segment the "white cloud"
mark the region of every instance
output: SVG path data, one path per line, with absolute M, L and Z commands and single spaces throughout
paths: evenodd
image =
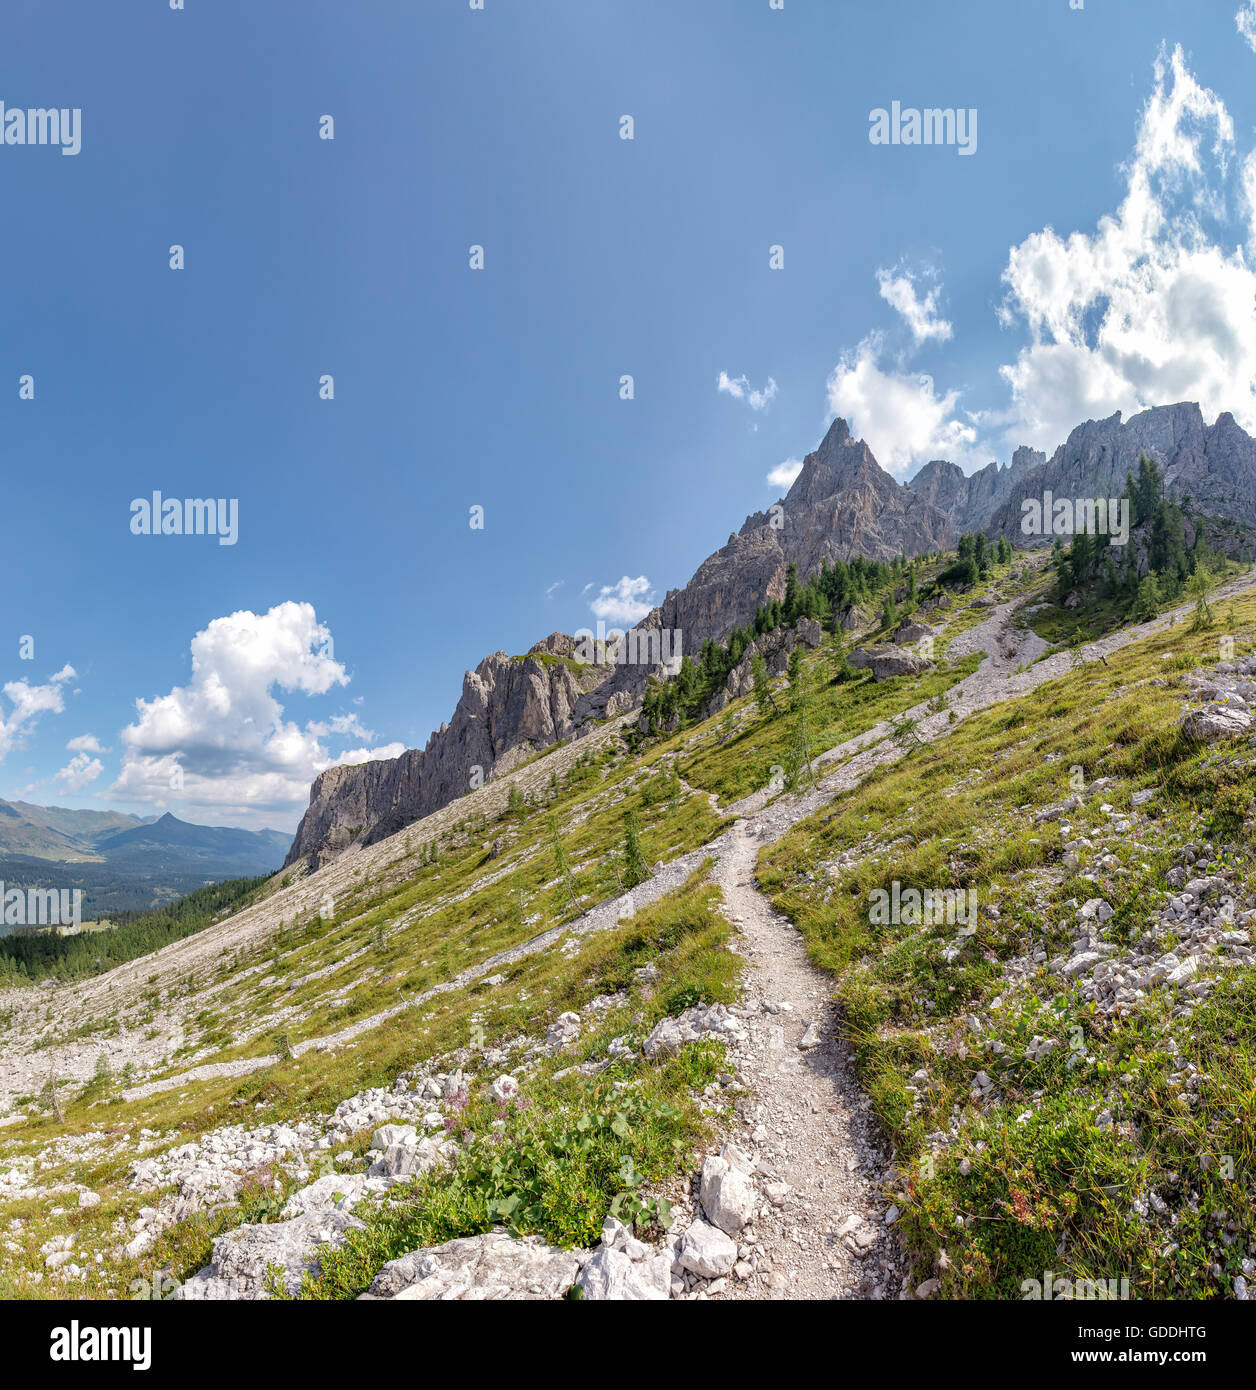
M 2 692 L 13 707 L 6 712 L 0 707 L 0 761 L 13 750 L 25 747 L 25 738 L 43 713 L 61 713 L 65 707 L 62 685 L 76 677 L 74 669 L 67 664 L 43 685 L 33 685 L 23 679 L 5 683 Z
M 78 752 L 67 765 L 54 774 L 53 781 L 60 784 L 62 791 L 70 795 L 77 794 L 85 786 L 100 776 L 104 769 L 100 759 L 91 757 L 85 752 Z
M 100 753 L 106 753 L 110 750 L 102 746 L 97 738 L 89 733 L 70 739 L 66 745 L 67 751 L 75 752 Z
M 893 271 L 881 269 L 876 273 L 880 295 L 903 317 L 917 346 L 931 339 L 946 341 L 954 335 L 950 322 L 938 316 L 937 311 L 941 290 L 935 283 L 921 300 L 917 293 L 915 274 L 899 266 Z M 925 272 L 923 278 L 931 277 L 931 272 Z
M 624 576 L 614 585 L 602 587 L 597 596 L 592 599 L 589 606 L 595 616 L 609 624 L 631 626 L 638 622 L 648 614 L 653 606 L 648 600 L 651 590 L 650 581 L 644 575 L 634 578 Z
M 381 749 L 361 748 L 332 755 L 321 740 L 332 733 L 371 738 L 353 713 L 301 726 L 286 717 L 274 690 L 320 696 L 350 680 L 342 665 L 333 658 L 331 636 L 309 603 L 286 602 L 261 615 L 246 610 L 213 620 L 191 640 L 192 674 L 189 682 L 151 700 L 136 700 L 137 718 L 121 735 L 125 750 L 122 768 L 109 793 L 112 797 L 160 806 L 176 800 L 211 820 L 295 817 L 307 801 L 310 782 L 317 773 L 334 764 L 395 755 L 401 745 Z
M 938 395 L 931 376 L 884 371 L 878 364 L 882 342 L 879 334 L 871 334 L 852 353 L 845 353 L 826 384 L 830 414 L 844 416 L 855 436 L 865 438 L 881 466 L 893 474 L 903 474 L 913 465 L 941 457 L 971 468 L 983 460 L 977 446 L 977 435 L 974 427 L 955 418 L 960 394 L 954 390 Z
M 767 474 L 766 481 L 769 486 L 785 491 L 789 489 L 803 468 L 803 460 L 795 458 L 790 458 L 779 464 Z
M 1248 262 L 1256 257 L 1256 149 L 1239 155 L 1233 120 L 1220 97 L 1197 82 L 1177 48 L 1159 53 L 1152 91 L 1141 114 L 1133 150 L 1123 169 L 1126 189 L 1115 212 L 1101 217 L 1093 234 L 1077 231 L 1061 236 L 1049 225 L 1010 249 L 998 317 L 1004 328 L 1022 327 L 1029 341 L 998 371 L 1010 395 L 1004 407 L 982 411 L 961 410 L 958 390 L 939 394 L 931 378 L 883 368 L 884 340 L 874 333 L 843 357 L 828 383 L 830 411 L 844 415 L 892 473 L 942 456 L 968 470 L 1023 443 L 1050 450 L 1083 420 L 1195 400 L 1209 419 L 1228 409 L 1250 433 L 1256 430 L 1256 270 Z M 899 271 L 878 273 L 882 295 L 904 316 L 917 342 L 940 334 L 933 290 L 922 298 Z M 1256 37 L 1255 0 L 1238 17 L 1240 32 Z M 979 442 L 978 431 L 998 431 L 997 444 Z
M 1256 53 L 1256 0 L 1245 0 L 1235 15 L 1236 29 L 1252 50 Z
M 721 371 L 717 380 L 717 391 L 728 394 L 736 400 L 745 401 L 753 411 L 763 411 L 777 395 L 777 384 L 770 376 L 766 386 L 761 389 L 752 388 L 745 374 L 731 379 L 726 372 Z
M 560 580 L 555 582 L 546 588 L 545 593 L 545 598 L 551 598 L 556 591 L 565 584 L 565 580 Z
M 316 737 L 324 737 L 330 735 L 350 736 L 365 739 L 368 743 L 375 738 L 375 732 L 364 727 L 356 713 L 351 712 L 347 714 L 337 715 L 325 721 L 311 721 L 306 724 L 306 731 Z
M 348 766 L 376 760 L 385 760 L 398 757 L 406 750 L 407 745 L 399 741 L 384 745 L 347 750 L 337 755 L 328 766 Z
M 1012 248 L 1003 278 L 1008 291 L 1000 316 L 1004 324 L 1025 323 L 1032 339 L 1000 373 L 1011 388 L 1011 408 L 1000 416 L 1006 442 L 1052 448 L 1081 420 L 1186 400 L 1198 401 L 1207 418 L 1229 409 L 1248 431 L 1256 429 L 1256 272 L 1248 266 L 1244 246 L 1256 250 L 1256 164 L 1252 153 L 1236 161 L 1233 122 L 1223 102 L 1189 73 L 1180 47 L 1156 60 L 1154 88 L 1142 114 L 1134 150 L 1125 168 L 1126 193 L 1115 213 L 1101 218 L 1093 236 L 1078 232 L 1062 238 L 1049 226 Z

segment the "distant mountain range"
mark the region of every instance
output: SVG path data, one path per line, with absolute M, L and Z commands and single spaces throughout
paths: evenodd
M 1191 499 L 1195 514 L 1224 518 L 1229 524 L 1208 540 L 1237 558 L 1252 559 L 1251 528 L 1256 527 L 1256 443 L 1227 412 L 1207 427 L 1198 404 L 1182 403 L 1145 410 L 1122 423 L 1120 414 L 1079 425 L 1051 456 L 1027 447 L 1018 448 L 1007 465 L 994 462 L 970 476 L 948 460 L 929 461 L 905 484 L 894 479 L 839 417 L 807 459 L 788 493 L 774 508 L 754 513 L 681 589 L 673 590 L 636 627 L 682 633 L 684 651 L 697 658 L 706 639 L 724 640 L 732 629 L 750 623 L 760 603 L 784 597 L 787 566 L 794 563 L 803 582 L 825 563 L 859 556 L 886 561 L 952 547 L 962 533 L 979 530 L 1020 547 L 1050 544 L 1053 538 L 1021 533 L 1022 501 L 1051 491 L 1056 498 L 1119 497 L 1144 451 L 1160 465 L 1168 494 Z M 473 768 L 500 777 L 540 749 L 583 732 L 637 705 L 649 679 L 664 669 L 639 663 L 580 668 L 568 660 L 574 639 L 555 632 L 520 658 L 494 652 L 464 677 L 463 693 L 450 720 L 431 736 L 423 750 L 409 750 L 397 758 L 328 769 L 312 785 L 310 804 L 289 850 L 287 863 L 319 867 L 354 844 L 368 844 L 466 794 Z
M 210 882 L 267 874 L 281 867 L 292 836 L 275 830 L 252 831 L 230 827 L 206 827 L 185 822 L 168 813 L 156 818 L 140 818 L 126 813 L 37 806 L 28 802 L 0 800 L 0 880 L 8 887 L 82 888 L 84 916 L 97 917 L 128 909 L 158 906 Z

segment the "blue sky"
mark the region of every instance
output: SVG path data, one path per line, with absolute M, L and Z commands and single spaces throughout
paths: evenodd
M 768 504 L 838 412 L 900 478 L 934 456 L 976 467 L 1024 442 L 1050 449 L 1081 419 L 1186 398 L 1255 428 L 1256 9 L 1245 0 L 1189 6 L 1164 0 L 913 3 L 770 0 L 486 0 L 481 12 L 461 0 L 186 0 L 186 7 L 8 0 L 0 74 L 4 108 L 80 108 L 82 149 L 0 144 L 5 325 L 0 344 L 0 434 L 5 460 L 0 796 L 225 823 L 294 827 L 318 769 L 422 745 L 457 702 L 463 671 L 497 648 L 520 652 L 551 630 L 630 621 L 689 575 L 750 511 Z M 131 533 L 131 502 L 153 493 L 237 502 L 239 539 Z M 977 110 L 976 149 L 871 144 L 870 112 L 900 105 Z

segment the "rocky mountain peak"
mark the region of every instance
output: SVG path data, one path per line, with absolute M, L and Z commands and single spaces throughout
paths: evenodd
M 854 488 L 868 488 L 881 495 L 897 487 L 893 479 L 880 467 L 865 441 L 852 438 L 846 421 L 839 417 L 832 424 L 817 449 L 806 457 L 801 471 L 783 501 L 786 511 L 807 509 Z

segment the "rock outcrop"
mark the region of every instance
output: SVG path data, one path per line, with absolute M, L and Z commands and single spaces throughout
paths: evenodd
M 464 676 L 463 692 L 451 720 L 430 737 L 424 750 L 409 750 L 396 758 L 328 769 L 313 782 L 309 808 L 296 832 L 285 866 L 303 861 L 315 869 L 356 843 L 369 844 L 438 809 L 494 776 L 501 776 L 538 751 L 563 738 L 575 736 L 592 721 L 631 708 L 634 698 L 614 688 L 614 669 L 576 660 L 574 638 L 554 633 L 522 657 L 513 658 L 498 650 Z

